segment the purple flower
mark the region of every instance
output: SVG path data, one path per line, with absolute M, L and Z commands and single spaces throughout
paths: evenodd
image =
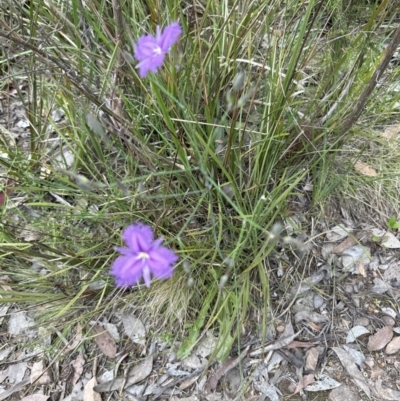
M 145 35 L 139 38 L 138 42 L 134 47 L 134 56 L 139 62 L 136 67 L 139 68 L 139 73 L 140 77 L 145 77 L 149 71 L 156 73 L 159 67 L 161 67 L 164 61 L 165 56 L 178 39 L 182 32 L 179 22 L 175 22 L 167 26 L 166 26 L 162 33 L 159 26 L 157 26 L 157 30 L 156 37 L 149 35 Z
M 143 276 L 146 287 L 149 287 L 151 283 L 151 274 L 160 279 L 169 278 L 173 275 L 173 267 L 179 258 L 173 251 L 161 245 L 163 238 L 153 240 L 154 235 L 152 229 L 148 226 L 139 223 L 135 223 L 127 227 L 124 231 L 122 237 L 128 248 L 123 248 L 119 247 L 115 249 L 122 254 L 114 262 L 111 269 L 111 273 L 115 278 L 116 285 L 121 287 L 135 285 Z

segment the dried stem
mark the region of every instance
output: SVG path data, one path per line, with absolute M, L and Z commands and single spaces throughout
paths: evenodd
M 354 107 L 353 111 L 348 115 L 343 124 L 341 128 L 340 135 L 342 137 L 346 134 L 357 121 L 359 118 L 367 102 L 369 97 L 375 88 L 388 66 L 390 61 L 397 49 L 400 44 L 400 27 L 396 29 L 391 42 L 390 45 L 386 48 L 386 52 L 383 58 L 373 74 L 368 84 L 360 96 Z

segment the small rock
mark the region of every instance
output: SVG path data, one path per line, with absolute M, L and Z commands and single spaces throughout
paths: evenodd
M 400 337 L 396 337 L 387 345 L 386 349 L 386 353 L 389 355 L 395 354 L 395 353 L 399 351 L 400 347 Z
M 371 357 L 367 357 L 369 358 L 366 358 L 364 362 L 368 367 L 372 369 L 374 367 L 375 363 L 374 359 Z
M 204 339 L 196 349 L 195 353 L 199 356 L 204 358 L 208 357 L 212 353 L 215 348 L 217 342 L 217 338 L 210 332 L 208 332 L 207 331 L 205 341 Z
M 182 361 L 182 365 L 187 368 L 196 370 L 202 367 L 202 364 L 199 357 L 193 354 L 193 355 L 190 356 Z
M 344 309 L 345 307 L 345 303 L 342 301 L 341 301 L 336 305 L 335 309 L 339 311 Z
M 313 298 L 314 308 L 317 309 L 321 308 L 322 307 L 324 303 L 324 299 L 318 294 L 315 294 Z
M 340 259 L 343 268 L 348 271 L 352 273 L 358 273 L 358 267 L 362 262 L 366 268 L 370 262 L 369 258 L 370 250 L 368 247 L 362 247 L 357 245 L 349 248 L 345 251 Z
M 346 293 L 353 293 L 354 291 L 354 289 L 352 285 L 348 284 L 347 284 L 344 289 Z
M 396 315 L 397 315 L 396 311 L 392 308 L 388 307 L 382 307 L 381 309 L 384 314 L 389 316 L 393 318 L 394 319 L 396 319 Z
M 365 327 L 369 325 L 370 323 L 369 319 L 365 317 L 358 317 L 355 322 L 355 325 L 358 326 L 363 326 Z
M 280 326 L 277 326 L 276 330 L 278 333 L 282 333 L 284 331 L 285 327 L 282 325 L 278 325 Z
M 357 296 L 353 296 L 352 299 L 354 304 L 356 308 L 359 308 L 360 306 L 360 298 Z
M 342 225 L 337 225 L 329 230 L 326 234 L 326 236 L 327 240 L 331 242 L 335 242 L 345 238 L 349 235 L 349 233 L 353 231 L 354 230 L 350 227 L 346 227 Z

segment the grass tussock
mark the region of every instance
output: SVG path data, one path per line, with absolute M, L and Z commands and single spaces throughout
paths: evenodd
M 357 122 L 363 109 L 374 126 L 388 120 L 398 105 L 398 96 L 391 87 L 400 69 L 384 64 L 387 53 L 384 49 L 394 34 L 391 18 L 396 15 L 392 1 L 370 2 L 314 1 L 288 1 L 182 2 L 174 0 L 122 2 L 113 9 L 117 2 L 72 0 L 68 2 L 34 0 L 25 4 L 9 0 L 2 3 L 0 35 L 2 41 L 1 88 L 11 109 L 19 100 L 30 127 L 19 137 L 12 133 L 12 118 L 0 131 L 0 167 L 3 185 L 2 226 L 0 243 L 2 271 L 8 276 L 10 289 L 0 290 L 1 302 L 11 302 L 34 309 L 39 323 L 67 334 L 78 321 L 82 324 L 105 313 L 134 309 L 142 318 L 152 318 L 154 334 L 173 332 L 177 337 L 186 338 L 180 352 L 186 356 L 205 328 L 218 329 L 220 354 L 223 358 L 238 338 L 250 311 L 262 310 L 261 328 L 268 319 L 270 272 L 268 265 L 278 245 L 296 253 L 295 243 L 282 240 L 281 224 L 293 211 L 287 211 L 306 179 L 313 184 L 312 206 L 329 197 L 349 176 L 338 169 L 337 156 L 347 157 L 349 143 L 357 144 Z M 116 289 L 108 272 L 124 227 L 137 220 L 151 226 L 180 257 L 173 279 L 153 283 L 149 290 L 139 286 L 123 291 Z M 141 36 L 174 21 L 180 21 L 184 32 L 159 72 L 140 79 L 134 66 L 132 44 Z M 386 73 L 381 85 L 371 84 L 379 67 Z M 364 91 L 370 86 L 384 94 L 377 100 Z M 357 146 L 352 157 L 363 151 Z

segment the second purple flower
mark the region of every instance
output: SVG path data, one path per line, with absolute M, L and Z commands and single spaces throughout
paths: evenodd
M 127 248 L 119 247 L 115 248 L 121 254 L 114 262 L 111 269 L 111 273 L 115 278 L 116 285 L 122 287 L 131 286 L 139 282 L 143 278 L 146 286 L 149 287 L 151 283 L 152 275 L 159 279 L 163 279 L 170 278 L 173 274 L 173 268 L 179 258 L 173 251 L 161 245 L 163 240 L 162 238 L 154 239 L 154 235 L 152 229 L 148 226 L 140 223 L 136 223 L 127 227 L 123 232 L 122 236 Z
M 157 26 L 156 36 L 148 35 L 141 36 L 134 48 L 134 56 L 139 62 L 136 67 L 138 68 L 140 77 L 145 77 L 149 71 L 156 73 L 157 71 L 163 64 L 165 56 L 169 51 L 171 47 L 175 44 L 182 32 L 180 25 L 177 21 L 163 28 L 165 29 L 161 32 L 160 26 Z

